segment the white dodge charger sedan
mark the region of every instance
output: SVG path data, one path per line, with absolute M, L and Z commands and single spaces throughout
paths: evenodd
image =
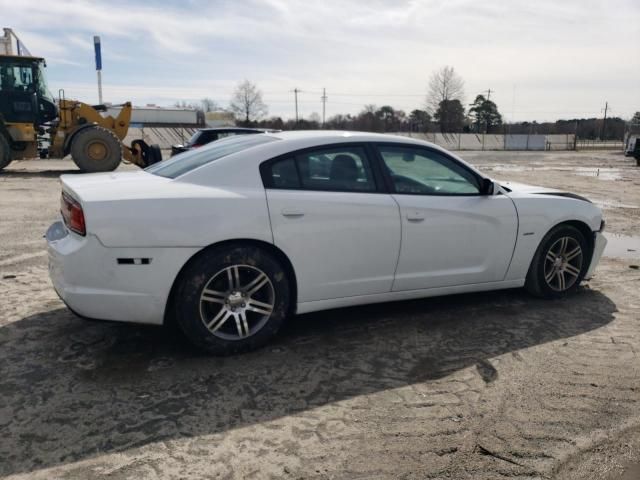
M 268 341 L 290 315 L 337 307 L 524 286 L 536 296 L 559 297 L 575 291 L 582 280 L 591 276 L 605 246 L 601 210 L 585 198 L 570 193 L 510 183 L 497 184 L 456 156 L 432 144 L 408 138 L 376 134 L 318 131 L 301 131 L 232 137 L 180 155 L 142 171 L 62 176 L 61 221 L 53 224 L 47 232 L 50 274 L 55 289 L 68 307 L 82 317 L 152 324 L 175 321 L 194 344 L 218 355 L 254 349 Z

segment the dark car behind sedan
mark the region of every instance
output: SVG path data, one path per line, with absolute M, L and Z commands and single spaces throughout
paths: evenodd
M 231 127 L 227 128 L 205 128 L 197 130 L 194 134 L 185 144 L 172 145 L 171 150 L 171 156 L 199 147 L 220 139 L 235 135 L 256 134 L 268 132 L 276 132 L 276 130 L 250 128 Z

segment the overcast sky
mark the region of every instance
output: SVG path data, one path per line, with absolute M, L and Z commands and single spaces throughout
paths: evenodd
M 327 115 L 358 112 L 364 104 L 389 105 L 409 111 L 423 106 L 429 74 L 445 65 L 452 65 L 465 81 L 466 104 L 488 88 L 506 120 L 554 120 L 558 118 L 601 116 L 605 101 L 609 101 L 610 115 L 627 118 L 640 109 L 640 1 L 636 0 L 523 0 L 498 1 L 460 0 L 318 0 L 194 0 L 170 1 L 0 0 L 0 27 L 12 27 L 33 54 L 47 58 L 50 89 L 55 93 L 63 87 L 67 96 L 96 104 L 97 94 L 92 37 L 99 34 L 102 38 L 104 95 L 106 101 L 173 105 L 177 100 L 196 101 L 207 96 L 226 107 L 236 84 L 245 78 L 259 85 L 271 115 L 294 117 L 293 87 L 300 88 L 300 110 L 303 115 L 321 111 L 321 88 L 327 87 Z

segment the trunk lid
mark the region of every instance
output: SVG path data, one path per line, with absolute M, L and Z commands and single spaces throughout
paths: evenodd
M 165 194 L 172 180 L 141 171 L 133 172 L 118 172 L 87 174 L 65 174 L 60 177 L 63 190 L 81 202 L 90 202 L 116 200 L 122 200 L 153 197 L 156 192 Z

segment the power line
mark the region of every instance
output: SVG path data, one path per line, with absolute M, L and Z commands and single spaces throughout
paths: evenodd
M 426 97 L 426 93 L 414 94 L 397 94 L 393 93 L 389 94 L 377 93 L 360 93 L 356 94 L 352 93 L 332 93 L 332 95 L 337 96 L 360 97 Z

